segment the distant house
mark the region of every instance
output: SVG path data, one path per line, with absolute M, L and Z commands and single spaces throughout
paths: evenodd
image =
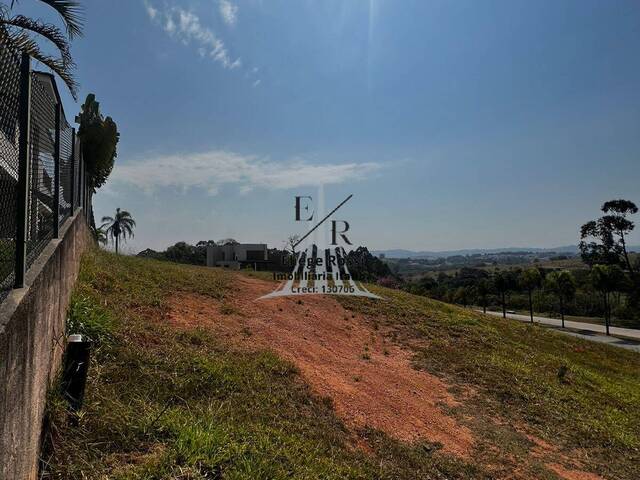
M 235 269 L 239 269 L 244 266 L 250 266 L 260 271 L 268 261 L 268 250 L 266 244 L 242 244 L 234 242 L 229 242 L 222 245 L 211 245 L 207 246 L 207 266 L 214 266 Z

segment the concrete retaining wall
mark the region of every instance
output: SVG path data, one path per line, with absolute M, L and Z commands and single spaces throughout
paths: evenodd
M 80 257 L 92 242 L 88 226 L 81 209 L 76 214 L 65 222 L 60 232 L 60 240 L 52 240 L 25 276 L 25 288 L 13 290 L 0 306 L 0 480 L 36 480 L 42 423 L 45 408 L 47 391 L 61 364 L 64 345 L 66 313 L 71 292 L 78 274 Z

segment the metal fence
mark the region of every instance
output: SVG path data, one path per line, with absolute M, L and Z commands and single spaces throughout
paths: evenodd
M 79 140 L 74 129 L 67 122 L 54 78 L 51 74 L 31 70 L 30 56 L 16 54 L 0 44 L 0 300 L 4 299 L 10 289 L 23 286 L 25 273 L 52 239 L 58 238 L 60 228 L 77 208 L 82 208 L 87 216 L 90 195 L 86 186 L 86 177 Z

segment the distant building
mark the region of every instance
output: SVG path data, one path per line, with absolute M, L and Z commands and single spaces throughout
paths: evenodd
M 268 252 L 266 244 L 244 244 L 229 242 L 223 245 L 211 245 L 207 246 L 207 255 L 206 264 L 211 267 L 215 266 L 224 268 L 239 269 L 245 266 L 249 266 L 258 270 L 262 270 L 264 266 L 268 261 Z

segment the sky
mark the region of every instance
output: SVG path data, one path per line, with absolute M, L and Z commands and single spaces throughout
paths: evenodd
M 229 238 L 281 247 L 288 236 L 307 227 L 294 220 L 294 196 L 309 195 L 318 201 L 318 185 L 323 184 L 326 211 L 353 193 L 334 218 L 349 221 L 351 242 L 375 249 L 451 250 L 464 248 L 551 247 L 578 243 L 579 225 L 598 216 L 601 203 L 612 198 L 627 198 L 640 204 L 640 7 L 638 0 L 493 1 L 365 0 L 85 0 L 85 35 L 72 43 L 81 98 L 95 92 L 103 113 L 114 118 L 121 135 L 114 169 L 108 183 L 93 197 L 96 221 L 120 207 L 131 212 L 138 225 L 125 250 L 132 253 L 146 248 L 163 249 L 176 242 Z M 50 20 L 46 6 L 19 2 L 24 13 Z M 80 107 L 61 86 L 70 121 Z M 640 232 L 634 232 L 630 243 L 640 244 Z

